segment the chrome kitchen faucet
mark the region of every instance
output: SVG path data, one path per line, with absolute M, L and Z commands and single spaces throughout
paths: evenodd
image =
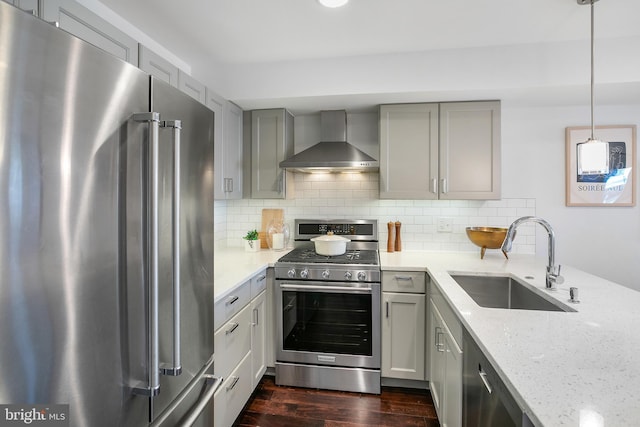
M 513 240 L 515 236 L 516 228 L 521 224 L 527 222 L 534 222 L 543 226 L 547 232 L 548 236 L 548 265 L 546 271 L 546 280 L 545 284 L 547 289 L 554 290 L 556 284 L 561 284 L 564 282 L 564 278 L 560 275 L 561 265 L 556 266 L 554 253 L 555 251 L 555 237 L 554 232 L 550 224 L 542 218 L 531 216 L 525 216 L 514 221 L 510 226 L 502 245 L 501 249 L 505 252 L 511 251 Z

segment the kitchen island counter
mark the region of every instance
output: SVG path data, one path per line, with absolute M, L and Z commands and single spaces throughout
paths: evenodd
M 381 270 L 427 271 L 432 279 L 432 285 L 439 288 L 464 326 L 494 366 L 516 400 L 536 426 L 636 426 L 640 417 L 640 399 L 636 387 L 640 380 L 640 293 L 628 288 L 564 265 L 561 272 L 566 281 L 555 291 L 545 291 L 545 260 L 529 255 L 511 254 L 507 261 L 500 252 L 486 254 L 483 260 L 475 253 L 444 253 L 408 251 L 392 253 L 380 252 Z M 477 305 L 451 277 L 451 273 L 512 276 L 549 294 L 559 301 L 574 308 L 577 312 L 556 312 L 483 308 Z M 579 288 L 579 304 L 568 303 L 570 286 Z

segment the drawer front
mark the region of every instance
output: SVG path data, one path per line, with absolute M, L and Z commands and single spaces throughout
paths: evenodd
M 240 362 L 229 376 L 224 378 L 224 382 L 214 396 L 214 427 L 220 427 L 231 426 L 239 415 L 252 393 L 251 382 L 251 354 L 247 354 Z
M 252 299 L 259 295 L 263 291 L 266 289 L 267 279 L 267 273 L 266 268 L 251 278 L 250 283 L 251 281 L 251 297 Z
M 241 285 L 233 292 L 215 303 L 214 310 L 214 330 L 217 330 L 249 303 L 251 296 L 251 288 L 250 281 L 247 281 Z
M 382 291 L 388 292 L 407 293 L 425 293 L 426 289 L 426 274 L 423 272 L 397 271 L 383 271 L 382 278 Z
M 215 375 L 226 378 L 240 360 L 249 352 L 251 345 L 251 312 L 250 305 L 246 307 L 219 329 L 215 332 Z

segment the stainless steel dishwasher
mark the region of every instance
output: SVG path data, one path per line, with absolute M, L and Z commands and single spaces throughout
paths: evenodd
M 463 427 L 508 427 L 512 426 L 521 427 L 527 427 L 533 425 L 517 404 L 496 372 L 469 334 L 465 333 L 463 338 L 464 358 L 463 387 Z

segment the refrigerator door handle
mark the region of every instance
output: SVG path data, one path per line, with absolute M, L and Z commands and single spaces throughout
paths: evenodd
M 223 381 L 223 378 L 216 377 L 212 375 L 204 375 L 205 381 L 205 388 L 209 388 L 203 392 L 200 399 L 184 420 L 180 425 L 183 426 L 192 426 L 208 404 L 212 401 L 214 395 L 221 385 Z
M 147 341 L 149 350 L 147 364 L 147 377 L 146 382 L 133 387 L 133 394 L 148 396 L 157 396 L 160 391 L 159 368 L 158 315 L 158 298 L 159 280 L 158 276 L 159 260 L 158 240 L 159 230 L 158 208 L 159 204 L 159 136 L 158 138 L 160 117 L 158 112 L 147 112 L 133 114 L 133 120 L 137 122 L 144 122 L 149 123 L 148 142 L 151 160 L 149 168 L 151 185 L 150 198 L 150 213 L 151 225 L 149 234 L 150 238 L 150 255 L 151 265 L 149 273 L 148 299 L 149 311 L 149 330 Z
M 180 190 L 181 186 L 180 177 L 180 138 L 182 126 L 180 120 L 175 120 L 171 121 L 161 121 L 160 126 L 164 128 L 169 128 L 173 129 L 173 188 L 172 211 L 173 215 L 172 224 L 172 233 L 173 247 L 172 251 L 173 267 L 173 351 L 171 363 L 163 363 L 160 368 L 160 373 L 164 375 L 173 376 L 177 376 L 182 373 L 181 358 L 180 317 L 180 246 L 180 203 L 181 197 Z

